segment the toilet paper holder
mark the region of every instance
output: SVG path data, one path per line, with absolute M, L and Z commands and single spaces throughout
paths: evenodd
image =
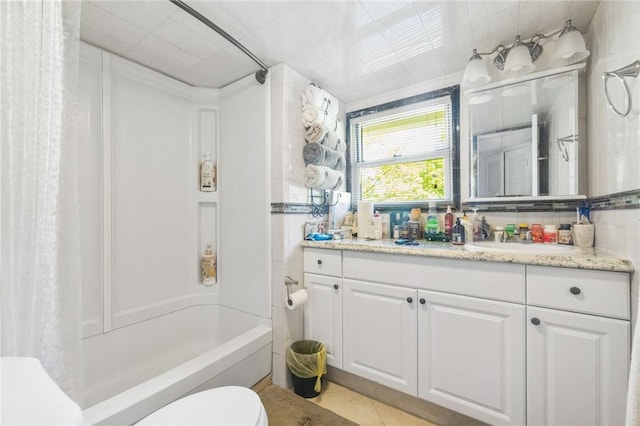
M 286 275 L 285 282 L 286 289 L 287 295 L 287 302 L 291 305 L 290 291 L 290 287 L 299 284 L 299 280 L 295 280 L 291 277 Z

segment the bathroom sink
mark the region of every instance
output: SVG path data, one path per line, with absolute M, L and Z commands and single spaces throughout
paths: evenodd
M 505 243 L 490 241 L 477 241 L 465 245 L 466 249 L 470 251 L 481 252 L 498 252 L 511 253 L 515 252 L 525 254 L 563 255 L 570 255 L 582 253 L 581 249 L 577 247 L 568 245 L 550 244 L 519 243 L 517 242 Z

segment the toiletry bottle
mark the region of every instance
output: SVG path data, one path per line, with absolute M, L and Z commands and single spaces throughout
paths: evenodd
M 532 224 L 531 231 L 531 236 L 534 243 L 543 243 L 544 241 L 544 231 L 541 224 Z
M 215 191 L 215 175 L 214 168 L 213 164 L 210 159 L 210 155 L 207 151 L 203 156 L 200 166 L 200 191 L 207 192 L 211 192 Z
M 520 240 L 523 241 L 527 239 L 527 234 L 529 231 L 528 224 L 526 223 L 520 223 L 518 229 L 518 235 Z
M 487 223 L 486 218 L 482 215 L 481 226 L 482 240 L 486 241 L 489 240 L 491 233 L 491 228 L 489 224 Z
M 402 215 L 400 232 L 401 238 L 409 238 L 409 215 L 407 212 L 403 212 Z
M 569 224 L 561 224 L 559 229 L 558 232 L 558 244 L 562 244 L 569 245 L 573 244 L 572 237 L 571 225 Z
M 473 209 L 472 221 L 473 233 L 473 241 L 481 241 L 482 239 L 482 225 L 480 220 L 478 217 L 477 213 L 477 209 Z
M 557 242 L 557 230 L 556 225 L 550 224 L 546 224 L 548 225 L 544 225 L 544 229 L 543 234 L 544 243 L 551 244 L 556 244 Z
M 430 200 L 429 205 L 428 214 L 426 224 L 426 232 L 430 235 L 434 235 L 438 233 L 439 229 L 439 224 L 435 202 L 431 201 Z
M 447 206 L 447 211 L 445 215 L 444 222 L 444 231 L 446 236 L 450 239 L 451 239 L 452 229 L 454 225 L 454 218 L 451 209 L 451 205 Z
M 202 284 L 206 286 L 210 286 L 216 283 L 216 257 L 212 250 L 211 245 L 207 245 L 207 246 L 201 260 L 201 276 Z
M 423 236 L 421 222 L 420 223 L 421 214 L 421 210 L 418 208 L 412 208 L 411 210 L 409 224 L 408 222 L 409 230 L 409 238 L 414 239 L 422 239 Z
M 464 241 L 467 242 L 472 242 L 473 240 L 473 226 L 471 222 L 466 214 L 466 211 L 463 211 L 463 215 L 461 219 L 460 220 L 461 225 L 464 227 L 465 232 L 465 236 Z
M 457 217 L 455 225 L 452 228 L 451 240 L 452 244 L 457 245 L 465 245 L 465 227 L 461 223 L 461 219 Z

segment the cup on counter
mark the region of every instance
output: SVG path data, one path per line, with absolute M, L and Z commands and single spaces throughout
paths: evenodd
M 573 224 L 572 230 L 573 238 L 573 244 L 578 247 L 583 248 L 591 248 L 594 246 L 595 228 L 594 224 Z

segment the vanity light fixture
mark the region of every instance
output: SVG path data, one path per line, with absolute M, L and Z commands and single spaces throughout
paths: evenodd
M 493 60 L 494 65 L 497 69 L 509 71 L 521 75 L 532 72 L 535 68 L 534 62 L 540 57 L 543 51 L 540 41 L 544 39 L 550 39 L 557 35 L 559 37 L 552 62 L 561 65 L 570 65 L 586 59 L 590 53 L 586 48 L 585 42 L 579 30 L 573 26 L 571 20 L 566 20 L 564 27 L 548 35 L 540 34 L 535 35 L 527 41 L 521 41 L 521 36 L 517 35 L 513 44 L 509 46 L 499 45 L 488 52 L 479 52 L 475 48 L 465 69 L 462 83 L 463 87 L 468 89 L 482 86 L 491 80 L 481 56 L 489 56 L 497 53 Z

